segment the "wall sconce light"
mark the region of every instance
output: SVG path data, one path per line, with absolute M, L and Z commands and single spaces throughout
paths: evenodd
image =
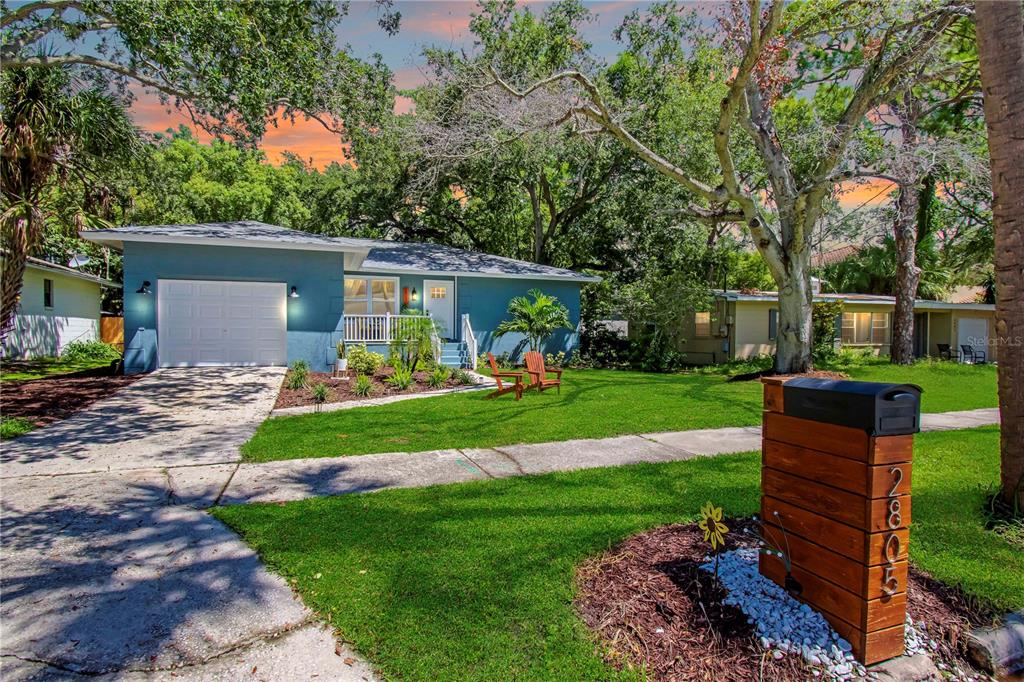
M 300 298 L 300 296 L 295 285 L 290 288 L 289 298 L 295 299 Z
M 151 287 L 151 282 L 147 280 L 143 282 L 139 289 L 137 289 L 135 293 L 143 295 L 147 295 L 151 294 L 150 285 Z
M 417 289 L 413 286 L 411 293 L 411 298 L 412 302 L 417 302 L 418 300 L 418 294 Z

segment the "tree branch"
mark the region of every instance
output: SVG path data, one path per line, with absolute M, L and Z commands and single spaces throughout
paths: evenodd
M 79 64 L 107 70 L 132 79 L 143 85 L 152 87 L 168 95 L 184 99 L 190 99 L 193 95 L 186 91 L 127 66 L 118 63 L 88 55 L 69 54 L 64 55 L 15 58 L 4 61 L 0 67 L 4 70 L 23 67 L 35 67 L 55 65 L 72 65 Z
M 496 85 L 516 99 L 524 99 L 543 86 L 566 80 L 570 80 L 580 84 L 587 93 L 592 105 L 572 108 L 570 113 L 577 113 L 585 116 L 613 135 L 648 165 L 709 201 L 720 201 L 724 198 L 714 189 L 702 182 L 691 177 L 684 171 L 659 155 L 637 139 L 627 130 L 612 118 L 595 84 L 579 71 L 563 71 L 541 80 L 521 91 L 516 89 L 501 78 L 492 67 L 487 67 L 493 80 L 488 86 Z
M 81 4 L 76 0 L 60 0 L 58 1 L 46 1 L 30 2 L 15 9 L 10 11 L 0 19 L 0 28 L 5 28 L 15 23 L 26 19 L 36 12 L 51 10 L 55 13 L 59 13 L 65 9 L 70 8 L 80 8 Z

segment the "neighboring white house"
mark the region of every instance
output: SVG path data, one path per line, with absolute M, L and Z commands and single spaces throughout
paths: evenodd
M 103 287 L 119 287 L 116 283 L 74 269 L 35 258 L 28 258 L 19 305 L 14 327 L 5 340 L 3 349 L 4 357 L 27 358 L 42 356 L 57 356 L 72 341 L 91 341 L 100 339 L 101 293 Z

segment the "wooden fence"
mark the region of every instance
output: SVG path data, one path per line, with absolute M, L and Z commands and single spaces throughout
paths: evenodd
M 100 318 L 100 337 L 103 342 L 113 345 L 119 349 L 123 350 L 124 344 L 124 317 L 118 317 L 106 316 Z

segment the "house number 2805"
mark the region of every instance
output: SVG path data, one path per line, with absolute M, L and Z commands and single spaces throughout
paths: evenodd
M 882 592 L 887 596 L 892 596 L 898 593 L 900 586 L 898 578 L 895 574 L 896 562 L 901 552 L 900 538 L 895 531 L 902 525 L 901 503 L 896 493 L 903 479 L 903 470 L 898 467 L 891 467 L 890 472 L 893 478 L 893 483 L 888 495 L 887 516 L 887 525 L 891 532 L 886 536 L 883 550 L 886 564 L 883 570 L 882 583 Z

